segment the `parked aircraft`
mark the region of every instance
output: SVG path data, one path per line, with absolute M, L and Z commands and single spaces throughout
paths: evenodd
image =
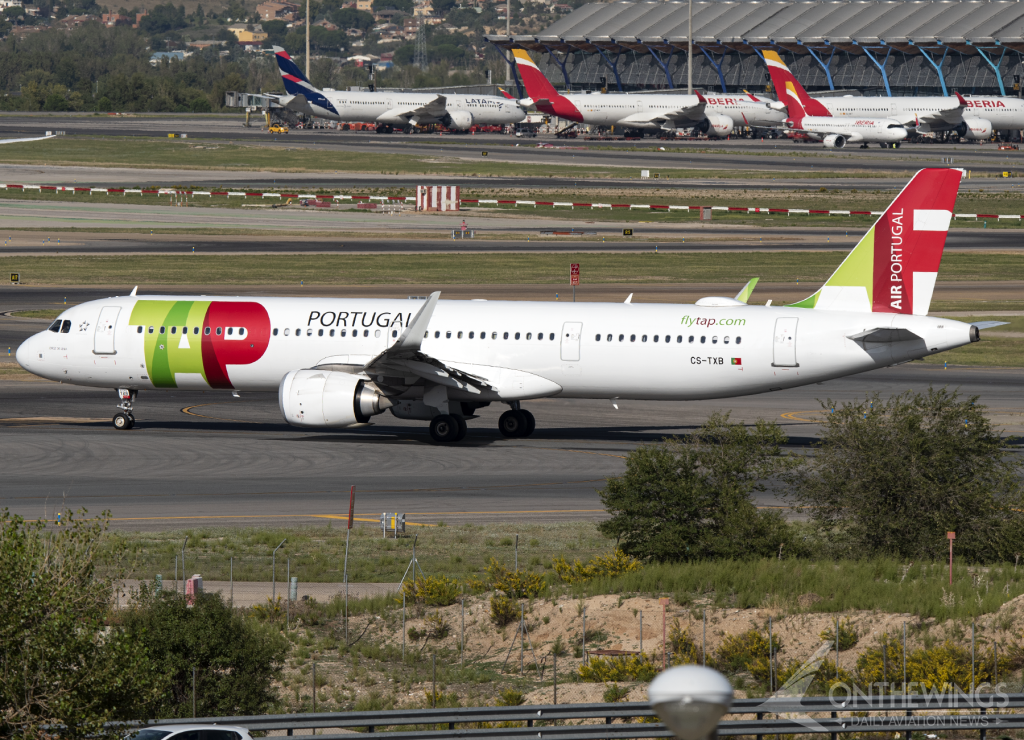
M 748 306 L 751 283 L 734 298 L 706 297 L 692 305 L 481 301 L 441 301 L 439 291 L 424 299 L 309 298 L 130 295 L 87 302 L 64 311 L 47 329 L 27 339 L 16 351 L 19 365 L 40 377 L 77 385 L 115 388 L 122 402 L 112 420 L 116 429 L 132 429 L 137 392 L 173 388 L 277 392 L 282 415 L 289 425 L 315 429 L 361 425 L 387 409 L 397 418 L 429 421 L 431 438 L 442 444 L 462 440 L 477 410 L 494 402 L 509 405 L 497 424 L 504 437 L 524 437 L 534 431 L 534 416 L 522 406 L 534 399 L 549 397 L 680 401 L 735 397 L 801 386 L 918 359 L 980 340 L 980 330 L 1003 322 L 966 323 L 927 315 L 962 172 L 955 169 L 926 169 L 918 172 L 823 286 L 808 298 L 789 306 Z
M 491 95 L 465 95 L 461 94 L 368 92 L 323 90 L 314 87 L 282 47 L 273 48 L 288 96 L 280 97 L 281 104 L 296 112 L 337 121 L 375 123 L 379 132 L 390 132 L 396 128 L 406 130 L 418 125 L 440 123 L 451 129 L 466 131 L 474 125 L 501 125 L 522 122 L 526 116 L 525 111 L 514 101 Z
M 776 127 L 786 120 L 785 106 L 777 101 L 747 93 L 731 95 L 631 94 L 559 93 L 539 69 L 526 51 L 517 48 L 513 52 L 517 67 L 529 97 L 520 102 L 526 107 L 533 105 L 542 112 L 568 120 L 586 124 L 658 131 L 691 128 L 714 137 L 725 138 L 740 126 Z
M 789 117 L 786 122 L 787 129 L 807 135 L 822 142 L 826 148 L 843 149 L 847 143 L 862 143 L 862 149 L 872 142 L 896 148 L 907 135 L 907 130 L 898 120 L 885 117 L 850 117 L 834 116 L 818 101 L 809 96 L 775 51 L 764 51 L 763 55 L 773 84 L 779 96 L 779 100 L 787 106 Z

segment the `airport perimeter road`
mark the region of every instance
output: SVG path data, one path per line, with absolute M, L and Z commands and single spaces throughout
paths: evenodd
M 734 420 L 752 421 L 759 417 L 780 421 L 798 447 L 815 440 L 821 399 L 848 400 L 876 390 L 885 396 L 934 384 L 957 386 L 990 407 L 993 419 L 1009 433 L 1024 432 L 1024 405 L 1019 392 L 1023 370 L 951 369 L 917 364 L 876 371 L 807 388 L 730 400 L 684 403 L 620 402 L 618 411 L 607 401 L 544 400 L 526 403 L 538 420 L 536 435 L 526 440 L 505 440 L 495 430 L 501 407 L 484 408 L 463 443 L 449 447 L 431 444 L 424 423 L 396 421 L 389 413 L 374 418 L 373 426 L 313 433 L 282 424 L 275 394 L 244 394 L 238 400 L 223 392 L 154 391 L 141 393 L 136 406 L 137 428 L 119 433 L 109 424 L 116 401 L 114 392 L 23 380 L 0 380 L 0 444 L 5 458 L 1 505 L 31 519 L 84 506 L 93 514 L 109 508 L 119 529 L 167 529 L 205 525 L 301 524 L 326 515 L 344 515 L 349 485 L 358 486 L 357 516 L 375 517 L 382 511 L 406 511 L 411 522 L 594 520 L 603 516 L 597 492 L 607 477 L 623 473 L 626 453 L 641 443 L 688 432 L 713 410 L 730 410 Z M 784 502 L 767 493 L 758 500 L 763 506 L 783 506 Z

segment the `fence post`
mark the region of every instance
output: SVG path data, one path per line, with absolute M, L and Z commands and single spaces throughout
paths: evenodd
M 174 575 L 175 581 L 175 594 L 179 593 L 178 592 L 178 557 L 179 556 L 175 555 L 175 564 L 174 569 L 175 577 Z
M 972 632 L 971 655 L 971 688 L 972 698 L 975 691 L 975 632 L 976 622 L 972 619 Z
M 838 740 L 838 733 L 833 732 L 832 734 L 831 732 L 831 740 Z M 832 710 L 831 715 L 833 719 L 837 718 L 837 712 Z
M 643 612 L 644 611 L 640 610 L 639 615 L 640 624 L 639 637 L 639 651 L 643 656 Z
M 195 719 L 197 715 L 196 706 L 196 669 L 193 665 L 192 670 L 192 718 Z
M 836 619 L 835 633 L 836 643 L 835 647 L 836 653 L 835 652 L 836 664 L 836 678 L 838 682 L 840 676 L 839 671 L 839 665 L 840 643 L 839 633 L 840 625 L 839 617 L 837 614 Z
M 436 654 L 432 654 L 432 708 L 436 708 Z
M 521 617 L 519 629 L 519 634 L 521 646 L 520 672 L 523 676 L 524 668 L 524 629 L 523 631 L 524 623 L 524 607 L 521 602 Z
M 706 626 L 707 622 L 706 615 L 706 606 L 703 610 L 702 631 L 702 666 L 706 666 Z
M 316 711 L 316 664 L 314 660 L 312 663 L 312 711 L 315 715 Z
M 463 595 L 461 602 L 461 625 L 460 648 L 460 662 L 464 667 L 465 634 L 465 600 Z
M 904 705 L 906 705 L 907 683 L 907 662 L 906 645 L 907 631 L 906 624 L 904 621 L 903 628 L 903 683 Z
M 769 691 L 774 693 L 773 653 L 773 623 L 771 615 L 769 618 L 769 666 Z
M 286 595 L 286 630 L 290 629 L 290 605 L 291 601 L 290 584 L 290 555 L 287 559 L 286 574 L 286 584 L 287 588 Z
M 557 705 L 557 652 L 552 652 L 553 660 L 553 704 Z
M 231 607 L 233 607 L 233 555 L 229 562 L 229 569 L 230 591 L 229 602 Z
M 402 660 L 405 661 L 406 643 L 406 595 L 403 590 L 402 626 Z
M 585 665 L 586 661 L 586 606 L 583 607 L 582 616 L 583 631 L 582 636 L 582 660 Z

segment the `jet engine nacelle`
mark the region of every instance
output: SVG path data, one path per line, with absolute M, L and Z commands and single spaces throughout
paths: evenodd
M 841 149 L 845 147 L 847 140 L 843 135 L 835 134 L 825 136 L 822 142 L 826 148 L 835 149 Z
M 473 125 L 474 121 L 472 113 L 465 111 L 455 111 L 448 114 L 446 124 L 448 128 L 462 131 L 467 130 Z
M 718 138 L 724 138 L 730 135 L 734 130 L 734 122 L 732 118 L 728 116 L 719 114 L 706 114 L 707 125 L 705 130 L 708 136 Z
M 986 140 L 990 138 L 993 132 L 993 127 L 991 122 L 985 119 L 975 119 L 966 119 L 961 126 L 962 131 L 961 136 L 970 140 Z
M 288 424 L 301 427 L 343 427 L 368 421 L 371 416 L 378 414 L 391 407 L 391 402 L 366 380 L 347 373 L 312 369 L 291 371 L 284 376 L 279 387 L 279 404 L 283 417 Z

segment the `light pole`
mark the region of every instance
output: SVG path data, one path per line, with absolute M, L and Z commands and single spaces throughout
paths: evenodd
M 510 44 L 509 48 L 510 54 L 512 48 L 511 44 L 510 29 L 511 0 L 506 0 L 506 36 L 509 40 Z M 511 66 L 511 62 L 506 68 L 506 85 L 511 84 L 512 77 Z
M 276 601 L 276 553 L 286 542 L 286 537 L 274 550 L 272 554 L 272 602 Z
M 720 719 L 728 710 L 733 699 L 733 689 L 726 677 L 713 669 L 695 665 L 675 666 L 659 674 L 651 683 L 648 690 L 649 702 L 656 713 L 674 735 L 681 740 L 705 740 L 713 735 Z
M 187 543 L 189 537 L 187 534 L 186 536 L 181 549 L 182 580 L 183 584 L 182 589 L 182 593 L 185 594 L 185 590 L 184 581 L 186 580 L 185 571 L 185 558 L 184 554 Z
M 305 37 L 305 71 L 307 79 L 310 79 L 310 0 L 307 0 L 306 10 Z
M 688 31 L 687 35 L 688 39 L 687 68 L 687 95 L 693 95 L 692 74 L 692 53 L 693 49 L 692 42 L 692 0 L 688 1 Z

